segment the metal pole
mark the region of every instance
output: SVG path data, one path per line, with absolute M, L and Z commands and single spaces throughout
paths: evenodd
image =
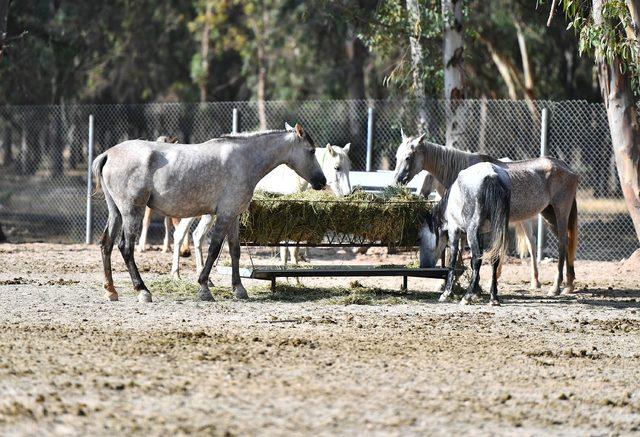
M 547 154 L 548 128 L 548 108 L 542 108 L 541 128 L 540 149 L 540 157 L 545 157 Z M 538 214 L 537 235 L 537 260 L 539 263 L 542 259 L 542 252 L 544 236 L 544 231 L 543 220 L 542 215 Z
M 232 115 L 232 133 L 238 133 L 238 113 L 237 108 L 233 108 Z
M 91 195 L 93 189 L 91 168 L 93 160 L 93 150 L 94 128 L 94 119 L 93 115 L 89 115 L 89 126 L 87 152 L 87 182 L 86 205 L 86 221 L 85 240 L 85 244 L 90 244 L 92 235 L 92 199 Z
M 372 163 L 373 133 L 373 107 L 369 107 L 368 110 L 367 133 L 366 156 L 366 171 L 369 172 L 371 171 Z

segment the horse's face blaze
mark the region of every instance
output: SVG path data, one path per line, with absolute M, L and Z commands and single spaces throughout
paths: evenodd
M 402 142 L 397 151 L 396 156 L 396 163 L 394 179 L 397 184 L 406 184 L 412 180 L 423 168 L 423 161 L 424 157 L 421 151 L 421 147 L 424 136 L 424 134 L 417 137 L 404 137 Z

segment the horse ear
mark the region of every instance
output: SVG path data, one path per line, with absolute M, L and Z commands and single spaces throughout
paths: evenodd
M 407 138 L 406 137 L 404 133 L 402 126 L 400 129 L 401 133 L 402 141 L 405 142 L 403 141 Z
M 301 139 L 303 136 L 303 130 L 300 124 L 298 123 L 296 123 L 295 128 L 296 133 Z
M 330 143 L 327 143 L 326 147 L 330 155 L 334 157 L 336 156 L 336 152 L 333 148 Z
M 417 139 L 415 143 L 418 145 L 422 144 L 426 136 L 426 133 L 422 133 Z
M 291 126 L 286 122 L 285 123 L 285 130 L 288 131 L 292 131 L 295 129 Z
M 346 153 L 344 154 L 348 154 L 350 149 L 351 143 L 347 143 L 343 148 L 343 151 Z

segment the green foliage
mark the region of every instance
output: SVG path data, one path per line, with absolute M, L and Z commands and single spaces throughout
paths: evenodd
M 573 0 L 562 0 L 561 5 L 568 21 L 567 30 L 573 29 L 578 36 L 580 54 L 586 53 L 597 59 L 604 59 L 611 64 L 615 58 L 619 60 L 623 71 L 629 70 L 633 81 L 635 95 L 640 95 L 640 85 L 638 78 L 640 71 L 640 45 L 635 38 L 627 33 L 627 29 L 631 29 L 633 25 L 630 13 L 626 2 L 622 0 L 603 0 L 600 23 L 596 23 L 590 2 L 584 2 Z

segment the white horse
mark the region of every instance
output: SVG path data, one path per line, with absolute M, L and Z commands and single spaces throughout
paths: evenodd
M 342 148 L 329 144 L 324 148 L 315 148 L 315 155 L 327 180 L 327 185 L 333 194 L 340 197 L 350 194 L 352 190 L 349 177 L 351 162 L 348 156 L 350 148 L 350 142 Z M 286 165 L 280 165 L 260 180 L 255 189 L 282 194 L 292 194 L 302 192 L 310 188 L 309 182 L 302 178 Z M 214 217 L 210 215 L 204 215 L 193 233 L 194 248 L 197 274 L 201 272 L 203 267 L 202 248 L 205 237 L 215 222 Z M 290 252 L 292 261 L 297 265 L 301 258 L 298 246 L 282 247 L 281 248 L 281 262 L 286 265 Z M 182 241 L 196 217 L 182 219 L 174 234 L 174 241 Z M 171 275 L 174 279 L 179 279 L 179 251 L 174 247 Z
M 420 230 L 420 244 L 421 250 L 420 267 L 435 267 L 435 261 L 447 242 L 451 251 L 450 267 L 445 288 L 439 300 L 444 302 L 450 297 L 455 278 L 457 257 L 461 235 L 466 234 L 472 256 L 471 263 L 472 275 L 468 290 L 460 303 L 465 305 L 480 295 L 479 281 L 480 269 L 483 258 L 489 261 L 493 268 L 490 290 L 490 305 L 499 305 L 497 290 L 498 269 L 500 261 L 505 255 L 507 247 L 511 193 L 511 182 L 506 170 L 492 163 L 482 162 L 461 171 L 451 187 L 445 193 L 441 200 Z M 485 250 L 485 239 L 489 241 L 489 248 Z
M 200 286 L 198 295 L 201 300 L 213 300 L 208 283 L 210 271 L 219 254 L 224 239 L 228 237 L 232 268 L 232 287 L 237 298 L 247 298 L 247 292 L 241 282 L 239 271 L 240 244 L 239 237 L 239 215 L 248 208 L 256 185 L 268 173 L 281 164 L 286 164 L 311 183 L 313 189 L 322 189 L 326 184 L 326 179 L 315 156 L 315 145 L 309 134 L 298 123 L 294 128 L 288 127 L 283 131 L 266 131 L 247 134 L 229 135 L 201 144 L 179 145 L 136 140 L 123 142 L 101 154 L 92 162 L 92 173 L 102 187 L 109 212 L 109 220 L 100 240 L 107 298 L 111 300 L 119 300 L 112 279 L 111 255 L 116 236 L 121 235 L 120 249 L 140 302 L 151 302 L 151 294 L 142 279 L 134 259 L 134 246 L 140 231 L 145 206 L 149 206 L 171 217 L 182 218 L 208 214 L 217 216 L 206 262 L 198 280 Z

